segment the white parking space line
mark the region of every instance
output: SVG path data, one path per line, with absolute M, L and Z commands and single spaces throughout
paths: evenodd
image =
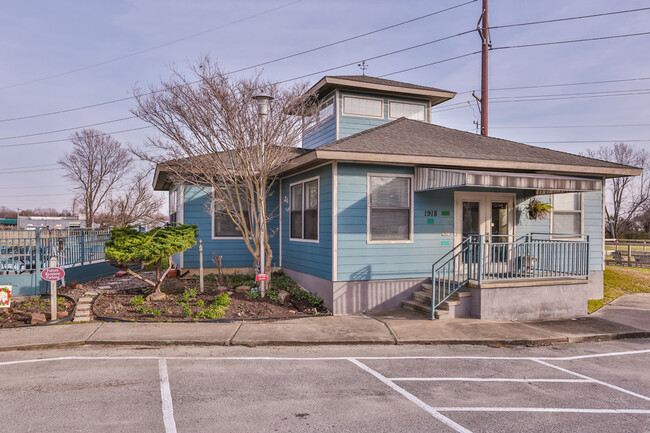
M 619 391 L 636 397 L 650 402 L 650 397 L 636 393 L 614 385 L 607 383 L 573 371 L 557 366 L 551 364 L 536 358 L 535 362 L 564 372 L 590 381 Z
M 163 420 L 166 433 L 176 433 L 176 426 L 173 411 L 173 407 L 168 374 L 166 359 L 160 359 L 159 364 L 160 384 L 162 404 Z
M 595 409 L 573 408 L 540 408 L 518 407 L 437 407 L 432 409 L 441 412 L 537 412 L 560 413 L 580 413 L 603 414 L 650 414 L 650 410 L 636 409 Z
M 158 360 L 162 359 L 171 360 L 216 361 L 230 360 L 239 361 L 330 361 L 350 360 L 350 357 L 257 357 L 204 357 L 182 356 L 89 356 L 71 356 L 69 357 L 64 357 L 33 359 L 0 362 L 0 366 L 20 364 L 45 362 L 67 360 Z M 498 360 L 521 361 L 567 361 L 583 359 L 615 356 L 636 355 L 650 353 L 650 349 L 644 350 L 619 352 L 563 357 L 514 357 L 492 356 L 382 356 L 354 357 L 354 359 L 361 360 L 454 360 Z
M 356 365 L 363 370 L 369 373 L 394 390 L 402 395 L 415 404 L 446 425 L 458 432 L 467 433 L 471 433 L 471 431 L 458 424 L 447 417 L 446 417 L 407 391 L 400 387 L 384 376 L 354 358 L 347 358 L 350 362 Z
M 462 377 L 424 377 L 420 378 L 414 377 L 404 377 L 402 378 L 388 378 L 388 380 L 395 381 L 441 381 L 439 382 L 448 381 L 473 382 L 514 382 L 531 383 L 535 382 L 558 383 L 587 383 L 592 382 L 592 380 L 584 379 L 534 379 L 502 378 L 484 378 Z

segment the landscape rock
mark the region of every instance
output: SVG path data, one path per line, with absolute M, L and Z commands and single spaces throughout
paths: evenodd
M 47 321 L 45 314 L 41 313 L 31 313 L 31 320 L 30 322 L 32 325 L 37 324 L 46 323 Z
M 286 299 L 290 296 L 289 292 L 288 292 L 284 290 L 280 290 L 278 293 L 278 298 L 279 296 L 280 301 L 284 303 Z
M 128 273 L 125 271 L 118 271 L 115 273 L 115 277 L 122 277 L 127 275 Z
M 229 288 L 224 286 L 220 286 L 216 288 L 217 291 L 222 292 L 228 292 L 229 290 Z
M 57 319 L 60 319 L 68 316 L 69 313 L 66 311 L 60 311 L 58 312 L 57 313 Z
M 235 290 L 236 293 L 242 293 L 250 291 L 251 287 L 249 286 L 237 286 Z

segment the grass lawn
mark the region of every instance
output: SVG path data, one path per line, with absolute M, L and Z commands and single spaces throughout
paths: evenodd
M 590 313 L 597 310 L 621 296 L 628 293 L 650 293 L 650 268 L 634 268 L 607 266 L 604 272 L 604 298 L 597 300 L 588 300 L 588 308 Z

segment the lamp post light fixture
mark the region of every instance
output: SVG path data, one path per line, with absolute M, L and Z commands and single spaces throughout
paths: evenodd
M 265 212 L 263 212 L 265 205 L 263 198 L 258 197 L 259 201 L 259 212 L 260 234 L 260 238 L 259 242 L 260 248 L 260 274 L 265 274 L 265 232 L 264 228 L 265 224 L 264 217 Z M 262 119 L 268 115 L 269 109 L 269 103 L 274 97 L 262 92 L 252 96 L 257 102 L 257 109 L 259 117 Z M 264 164 L 264 157 L 265 145 L 263 137 L 261 140 L 261 155 L 260 178 L 260 185 L 259 192 L 261 193 L 263 185 L 262 184 L 263 180 L 261 174 Z M 265 298 L 266 281 L 262 280 L 260 283 L 260 296 Z

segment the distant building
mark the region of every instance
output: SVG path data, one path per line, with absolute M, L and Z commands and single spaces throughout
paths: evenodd
M 69 216 L 26 216 L 20 215 L 18 218 L 18 228 L 25 229 L 47 228 L 52 229 L 79 228 L 86 228 L 85 220 L 80 219 L 79 217 Z
M 5 228 L 15 228 L 17 225 L 17 219 L 6 218 L 4 219 L 0 219 L 0 227 Z

